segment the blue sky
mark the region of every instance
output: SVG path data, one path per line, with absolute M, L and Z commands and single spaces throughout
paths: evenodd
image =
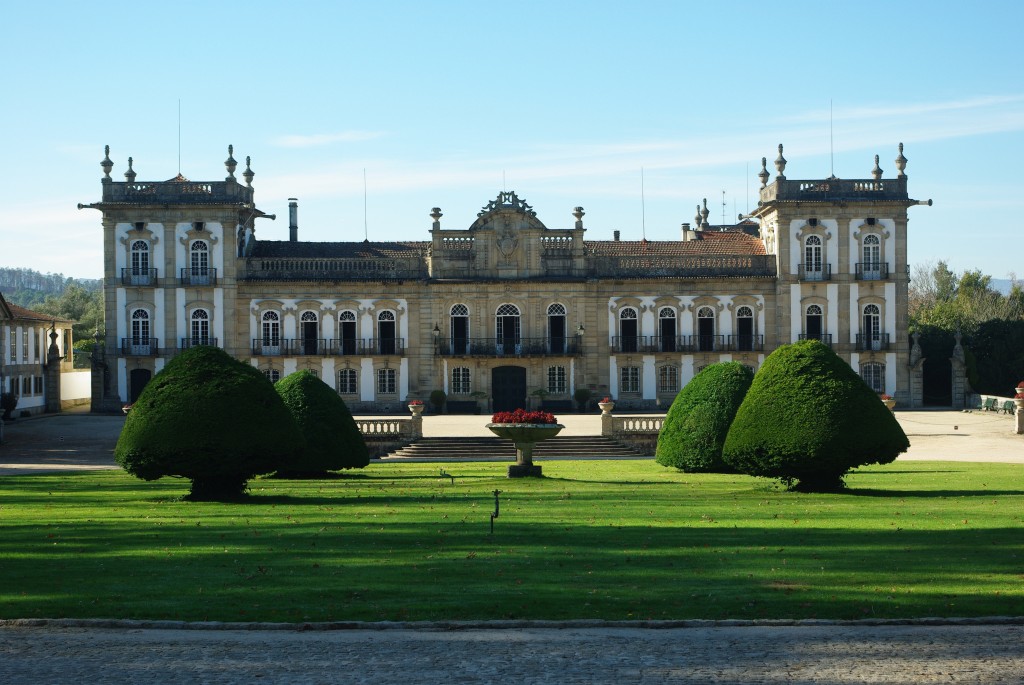
M 1024 273 L 1024 228 L 1016 212 L 1024 146 L 1024 55 L 1019 38 L 1024 2 L 874 2 L 850 3 L 612 2 L 252 2 L 242 3 L 9 3 L 1 13 L 8 30 L 0 47 L 0 118 L 6 158 L 0 169 L 6 204 L 0 227 L 0 266 L 21 266 L 78 277 L 100 277 L 102 270 L 100 214 L 75 205 L 99 200 L 103 145 L 110 144 L 114 178 L 121 181 L 130 155 L 139 181 L 166 180 L 179 172 L 179 99 L 181 173 L 194 180 L 222 180 L 228 143 L 241 163 L 251 155 L 258 207 L 281 218 L 257 225 L 261 239 L 287 239 L 287 197 L 299 197 L 300 240 L 363 240 L 366 170 L 365 233 L 376 240 L 427 240 L 432 206 L 442 207 L 444 229 L 467 229 L 482 206 L 503 189 L 518 191 L 550 228 L 571 228 L 573 207 L 583 205 L 588 238 L 674 239 L 705 196 L 716 224 L 756 204 L 761 156 L 772 162 L 783 142 L 789 179 L 868 178 L 876 153 L 887 178 L 894 177 L 898 142 L 904 142 L 911 196 L 936 205 L 911 209 L 909 260 L 912 266 L 944 259 L 956 270 L 979 269 L 997 278 Z

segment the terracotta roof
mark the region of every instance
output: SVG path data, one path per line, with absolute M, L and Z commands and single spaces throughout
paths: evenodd
M 340 242 L 262 241 L 257 240 L 250 258 L 330 259 L 353 258 L 417 258 L 430 247 L 430 242 L 424 241 L 392 242 Z
M 760 239 L 738 231 L 726 232 L 700 232 L 696 240 L 682 241 L 584 241 L 585 247 L 594 254 L 600 256 L 638 256 L 642 255 L 661 256 L 745 255 L 766 255 L 764 244 Z
M 59 322 L 62 323 L 73 323 L 72 321 L 51 315 L 36 312 L 8 302 L 7 306 L 11 313 L 13 320 L 35 321 L 43 323 Z

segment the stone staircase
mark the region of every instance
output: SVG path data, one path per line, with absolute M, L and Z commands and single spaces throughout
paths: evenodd
M 511 442 L 497 437 L 435 437 L 422 439 L 386 455 L 385 459 L 411 459 L 427 461 L 515 461 L 515 448 Z M 534 460 L 557 459 L 608 458 L 633 458 L 644 456 L 606 437 L 598 436 L 558 436 L 536 445 L 533 454 Z

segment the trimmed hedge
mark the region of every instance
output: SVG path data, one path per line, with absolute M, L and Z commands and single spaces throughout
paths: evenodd
M 755 378 L 733 421 L 723 448 L 723 459 L 741 473 L 779 479 L 795 489 L 807 491 L 829 491 L 843 487 L 843 474 L 860 465 L 890 463 L 909 448 L 909 441 L 893 415 L 851 367 L 820 341 L 808 340 L 780 347 L 767 358 Z
M 291 459 L 294 452 L 303 446 L 303 439 L 292 417 L 271 384 L 260 371 L 233 358 L 217 347 L 200 346 L 185 350 L 168 362 L 165 368 L 148 383 L 129 413 L 114 452 L 115 459 L 127 472 L 145 480 L 155 480 L 164 476 L 180 476 L 192 480 L 190 498 L 195 500 L 233 498 L 244 494 L 248 480 L 256 475 L 271 472 Z
M 362 436 L 350 412 L 341 397 L 325 383 L 310 371 L 299 371 L 286 377 L 274 385 L 275 389 L 292 415 L 305 438 L 305 448 L 286 464 L 278 468 L 277 475 L 281 477 L 304 477 L 318 475 L 334 470 L 366 467 L 369 463 L 369 453 Z
M 752 371 L 738 362 L 728 362 L 709 365 L 695 376 L 677 395 L 668 412 L 658 437 L 656 459 L 659 464 L 689 472 L 729 473 L 736 471 L 722 460 L 722 448 L 731 423 L 754 378 Z

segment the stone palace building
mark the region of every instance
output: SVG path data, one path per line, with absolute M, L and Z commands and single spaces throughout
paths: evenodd
M 665 409 L 683 385 L 707 364 L 734 359 L 756 370 L 774 348 L 800 339 L 817 338 L 829 345 L 877 391 L 895 395 L 903 406 L 914 396 L 909 368 L 907 231 L 908 207 L 921 203 L 909 198 L 901 143 L 894 178 L 883 179 L 877 155 L 869 179 L 788 180 L 781 144 L 772 181 L 763 157 L 757 208 L 736 225 L 709 226 L 706 203 L 672 241 L 589 240 L 582 207 L 574 208 L 568 227 L 550 227 L 515 192 L 501 192 L 474 215 L 464 208 L 458 227 L 442 227 L 442 210 L 434 207 L 425 241 L 306 242 L 298 239 L 297 201 L 290 201 L 288 241 L 259 238 L 266 214 L 256 206 L 249 158 L 239 181 L 231 147 L 223 181 L 190 181 L 180 175 L 164 182 L 137 182 L 130 157 L 124 182 L 114 181 L 109 149 L 103 161 L 102 200 L 85 206 L 102 212 L 106 332 L 98 362 L 103 379 L 94 383 L 94 407 L 130 402 L 175 353 L 193 345 L 216 345 L 263 371 L 273 381 L 299 369 L 311 369 L 336 390 L 354 411 L 398 411 L 409 399 L 427 399 L 432 390 L 445 390 L 452 410 L 500 410 L 529 405 L 567 406 L 577 388 L 617 399 L 619 408 Z

